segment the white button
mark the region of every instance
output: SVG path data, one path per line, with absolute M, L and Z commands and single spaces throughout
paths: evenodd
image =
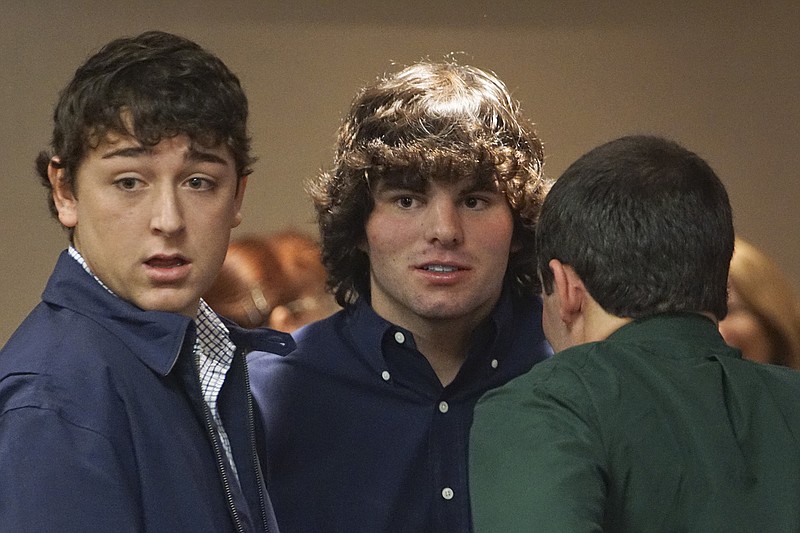
M 490 364 L 491 364 L 492 368 L 496 369 L 498 367 L 498 363 L 499 364 L 497 359 L 493 359 Z
M 454 493 L 452 489 L 448 487 L 446 487 L 441 491 L 442 497 L 446 500 L 450 500 L 454 497 Z
M 399 344 L 400 344 L 404 343 L 405 339 L 405 337 L 403 333 L 398 331 L 399 332 L 395 332 L 394 337 L 395 341 Z
M 449 409 L 449 406 L 447 402 L 445 401 L 441 401 L 439 404 L 439 409 L 441 413 L 447 413 Z
M 391 376 L 390 377 L 390 373 L 388 371 L 384 370 L 381 374 L 382 379 L 385 381 L 389 381 Z

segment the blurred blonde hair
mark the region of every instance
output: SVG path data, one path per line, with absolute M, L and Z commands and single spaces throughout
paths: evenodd
M 790 282 L 777 263 L 756 247 L 740 237 L 737 236 L 729 274 L 730 284 L 737 293 L 746 307 L 760 320 L 767 330 L 773 347 L 772 362 L 800 369 L 800 302 L 796 298 Z

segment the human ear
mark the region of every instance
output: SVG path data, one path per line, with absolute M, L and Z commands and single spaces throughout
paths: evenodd
M 246 175 L 239 178 L 234 199 L 234 209 L 235 211 L 232 223 L 231 228 L 236 228 L 241 224 L 243 217 L 241 210 L 242 209 L 244 193 L 246 189 L 248 178 Z
M 573 323 L 579 316 L 584 306 L 585 290 L 583 282 L 571 266 L 563 263 L 556 259 L 552 259 L 548 264 L 554 276 L 554 290 L 557 292 L 559 305 L 559 315 L 562 321 L 568 325 Z
M 64 227 L 73 228 L 78 224 L 77 204 L 77 200 L 74 189 L 74 183 L 69 183 L 66 178 L 66 172 L 57 156 L 53 156 L 48 165 L 48 176 L 51 186 L 51 192 L 55 206 L 57 210 L 59 220 Z

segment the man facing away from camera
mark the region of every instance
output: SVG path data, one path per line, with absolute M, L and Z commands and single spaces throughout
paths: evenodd
M 355 99 L 339 131 L 334 167 L 309 187 L 318 213 L 323 260 L 342 312 L 304 328 L 298 338 L 298 349 L 287 357 L 256 353 L 249 358 L 254 394 L 263 418 L 267 483 L 283 532 L 465 532 L 471 529 L 467 476 L 467 440 L 475 402 L 483 393 L 523 373 L 550 354 L 540 328 L 541 304 L 533 255 L 535 225 L 544 192 L 541 144 L 501 81 L 491 74 L 471 66 L 426 62 L 414 64 L 363 89 Z
M 800 373 L 783 367 L 755 364 L 724 343 L 716 324 L 727 312 L 726 283 L 734 242 L 731 208 L 724 186 L 705 160 L 670 140 L 649 136 L 628 136 L 605 144 L 577 159 L 556 182 L 545 201 L 537 231 L 538 263 L 544 290 L 544 330 L 557 353 L 552 359 L 483 397 L 476 408 L 470 451 L 471 483 L 476 532 L 707 532 L 800 531 L 800 408 Z
M 51 211 L 69 232 L 70 246 L 61 255 L 39 303 L 0 352 L 0 527 L 5 531 L 224 532 L 277 531 L 255 448 L 254 419 L 244 354 L 250 349 L 284 351 L 292 348 L 292 339 L 275 332 L 248 332 L 223 322 L 201 299 L 222 266 L 232 229 L 241 222 L 240 210 L 252 160 L 246 128 L 248 104 L 238 80 L 218 58 L 191 41 L 163 32 L 147 32 L 136 37 L 113 40 L 85 62 L 62 92 L 55 110 L 52 152 L 40 154 L 37 166 L 49 193 Z

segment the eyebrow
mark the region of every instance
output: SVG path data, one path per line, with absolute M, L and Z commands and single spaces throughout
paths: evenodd
M 117 157 L 128 158 L 134 158 L 139 156 L 152 154 L 152 147 L 142 146 L 128 146 L 107 152 L 102 155 L 102 159 L 112 159 Z M 185 158 L 188 161 L 214 163 L 228 166 L 227 160 L 215 154 L 199 150 L 191 146 Z
M 377 194 L 400 190 L 405 190 L 420 193 L 424 193 L 431 188 L 432 180 L 428 179 L 420 178 L 408 180 L 409 179 L 383 178 L 373 190 L 373 194 Z M 495 182 L 475 179 L 459 185 L 459 194 L 466 195 L 483 192 L 492 193 L 503 194 Z

